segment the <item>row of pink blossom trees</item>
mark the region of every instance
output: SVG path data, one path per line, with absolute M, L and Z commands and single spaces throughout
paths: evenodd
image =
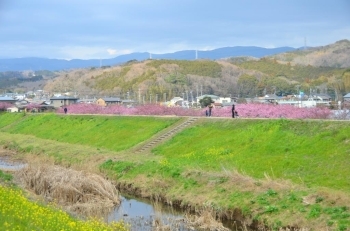
M 172 115 L 179 116 L 205 116 L 205 112 L 206 108 L 199 109 L 176 107 L 167 107 L 153 104 L 134 106 L 136 107 L 128 107 L 121 105 L 112 105 L 104 107 L 94 104 L 75 104 L 67 106 L 68 112 L 74 114 L 100 114 L 123 115 L 149 115 L 168 116 Z M 288 105 L 256 104 L 258 103 L 248 103 L 246 104 L 237 104 L 235 108 L 240 118 L 280 118 L 303 119 L 325 119 L 330 118 L 331 113 L 330 109 L 324 107 L 306 108 L 298 108 L 294 106 Z M 231 107 L 215 107 L 212 111 L 212 117 L 232 117 Z M 64 113 L 63 108 L 59 108 L 58 113 Z

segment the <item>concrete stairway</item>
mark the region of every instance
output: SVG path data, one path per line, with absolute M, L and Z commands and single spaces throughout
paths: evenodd
M 151 148 L 156 146 L 162 142 L 172 137 L 177 133 L 184 129 L 186 127 L 190 125 L 195 122 L 198 118 L 194 117 L 189 117 L 186 121 L 168 131 L 154 138 L 151 138 L 150 140 L 140 147 L 135 150 L 134 153 L 141 153 L 149 151 Z

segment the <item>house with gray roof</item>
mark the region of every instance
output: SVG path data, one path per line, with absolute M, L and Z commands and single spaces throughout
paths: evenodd
M 349 93 L 344 96 L 343 97 L 344 101 L 347 100 L 345 101 L 350 101 L 350 93 Z
M 13 104 L 18 100 L 11 97 L 5 96 L 2 97 L 0 97 L 0 104 L 1 102 L 4 103 L 9 103 Z
M 313 95 L 312 95 L 308 98 L 312 98 L 317 101 L 331 101 L 332 99 L 332 97 L 327 94 L 315 94 Z
M 55 108 L 58 108 L 66 106 L 77 103 L 77 102 L 79 98 L 73 97 L 65 96 L 61 95 L 63 96 L 59 96 L 50 98 L 51 105 Z
M 116 97 L 108 97 L 104 98 L 101 98 L 97 100 L 96 99 L 96 104 L 103 106 L 105 106 L 115 104 L 119 104 L 123 101 L 120 98 Z

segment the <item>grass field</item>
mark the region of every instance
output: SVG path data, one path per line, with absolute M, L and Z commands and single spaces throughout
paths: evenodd
M 155 134 L 179 121 L 180 118 L 139 117 L 76 116 L 38 115 L 12 118 L 10 114 L 0 115 L 7 123 L 1 121 L 0 145 L 18 151 L 23 156 L 45 158 L 49 156 L 59 163 L 86 165 L 93 169 L 99 169 L 117 182 L 123 182 L 141 190 L 143 195 L 157 195 L 183 205 L 190 205 L 197 208 L 209 207 L 226 216 L 232 217 L 233 211 L 238 208 L 246 218 L 259 220 L 271 229 L 289 225 L 295 227 L 308 227 L 314 230 L 350 230 L 350 134 L 349 121 L 296 120 L 230 119 L 201 118 L 192 126 L 185 129 L 164 143 L 154 148 L 151 153 L 137 154 L 129 153 L 128 149 L 150 138 Z

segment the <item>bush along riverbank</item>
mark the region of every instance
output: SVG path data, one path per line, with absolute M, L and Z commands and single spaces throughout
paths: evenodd
M 277 119 L 273 120 L 259 119 L 240 120 L 207 118 L 198 119 L 194 124 L 177 133 L 148 152 L 137 154 L 131 151 L 134 146 L 147 143 L 152 137 L 178 123 L 181 118 L 159 118 L 131 117 L 75 116 L 36 115 L 12 120 L 7 118 L 8 124 L 1 124 L 0 143 L 5 148 L 18 151 L 17 157 L 25 158 L 51 159 L 56 164 L 99 171 L 115 181 L 121 189 L 141 196 L 160 200 L 166 203 L 200 212 L 207 210 L 215 212 L 218 219 L 234 219 L 254 229 L 274 230 L 282 227 L 309 230 L 350 230 L 350 168 L 350 142 L 349 138 L 350 130 L 349 121 L 311 120 L 297 120 Z M 122 139 L 124 144 L 119 143 L 120 132 L 126 130 L 130 138 L 142 134 L 142 138 Z M 105 142 L 92 139 L 94 137 L 108 137 Z M 149 121 L 159 121 L 161 125 L 156 128 Z M 138 126 L 131 127 L 136 122 Z

